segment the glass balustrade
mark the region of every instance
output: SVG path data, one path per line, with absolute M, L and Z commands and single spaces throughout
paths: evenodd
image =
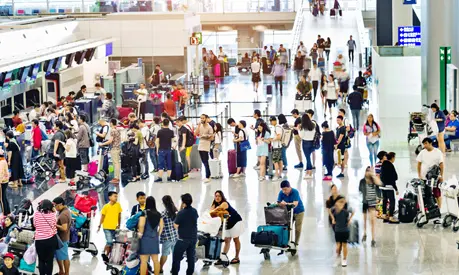
M 0 16 L 20 16 L 35 15 L 40 13 L 101 12 L 106 12 L 110 13 L 117 12 L 156 12 L 167 13 L 172 12 L 181 13 L 185 12 L 208 13 L 267 12 L 292 12 L 298 9 L 298 0 L 140 0 L 136 1 L 128 0 L 118 0 L 112 1 L 98 0 L 96 1 L 86 0 L 0 0 Z

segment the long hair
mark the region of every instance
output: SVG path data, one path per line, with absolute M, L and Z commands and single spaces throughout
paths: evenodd
M 166 195 L 164 197 L 163 195 L 162 201 L 164 205 L 166 210 L 166 214 L 171 220 L 175 220 L 176 214 L 178 210 L 177 209 L 171 197 L 172 196 Z
M 282 125 L 288 122 L 287 121 L 287 120 L 284 114 L 279 114 L 278 117 L 278 121 L 280 125 Z
M 372 120 L 373 124 L 375 124 L 378 129 L 379 127 L 379 126 L 374 119 L 374 116 L 371 114 L 368 115 L 365 125 L 366 125 L 370 127 L 372 127 L 372 124 L 371 126 L 368 120 L 368 117 L 369 117 L 371 116 L 373 120 L 373 122 Z
M 214 194 L 217 194 L 218 193 L 221 197 L 222 198 L 220 203 L 217 203 L 214 198 L 214 201 L 213 199 L 212 206 L 217 206 L 224 202 L 227 202 L 227 200 L 222 191 L 220 190 L 216 190 Z
M 146 218 L 152 228 L 156 228 L 156 227 L 159 223 L 159 219 L 157 219 L 158 215 L 160 218 L 160 213 L 157 211 L 156 204 L 154 197 L 150 196 L 146 198 L 146 204 L 145 208 L 146 212 Z
M 262 127 L 262 131 L 260 133 L 259 131 L 259 136 L 260 134 L 263 139 L 266 133 L 267 132 L 271 134 L 271 132 L 269 128 L 265 122 L 263 122 L 258 125 Z
M 221 139 L 222 142 L 223 138 L 223 128 L 221 124 L 220 123 L 216 123 L 215 126 L 215 134 L 216 134 L 220 133 Z
M 301 124 L 301 130 L 306 130 L 311 131 L 315 128 L 314 124 L 310 118 L 308 114 L 303 114 Z

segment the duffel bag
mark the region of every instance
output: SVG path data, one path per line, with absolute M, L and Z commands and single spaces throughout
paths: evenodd
M 266 207 L 264 208 L 266 224 L 269 225 L 285 225 L 289 223 L 289 217 L 287 208 L 283 207 Z
M 251 237 L 251 243 L 257 245 L 265 245 L 274 246 L 276 245 L 278 241 L 278 237 L 274 232 L 270 231 L 263 231 L 259 232 L 252 232 Z

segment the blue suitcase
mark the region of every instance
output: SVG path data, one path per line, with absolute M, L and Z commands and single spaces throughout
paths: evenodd
M 275 233 L 278 237 L 278 240 L 276 246 L 280 247 L 284 247 L 288 246 L 289 240 L 289 230 L 287 226 L 275 225 L 264 225 L 262 226 L 258 226 L 257 231 L 257 232 L 266 231 L 271 231 Z
M 272 95 L 273 94 L 272 89 L 272 85 L 267 85 L 266 88 L 267 89 L 266 94 L 268 95 Z

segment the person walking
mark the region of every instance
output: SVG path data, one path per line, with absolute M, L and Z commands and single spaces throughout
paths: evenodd
M 35 228 L 34 241 L 35 239 L 35 246 L 38 258 L 38 268 L 41 275 L 53 275 L 53 261 L 56 250 L 59 248 L 59 242 L 63 246 L 62 241 L 58 240 L 57 233 L 57 219 L 54 206 L 50 200 L 45 199 L 40 202 L 33 218 L 33 224 Z
M 280 63 L 280 59 L 278 57 L 275 61 L 275 62 L 272 67 L 272 73 L 271 73 L 274 77 L 276 91 L 278 88 L 279 85 L 280 96 L 284 95 L 283 94 L 283 84 L 284 76 L 286 72 L 285 66 Z
M 161 251 L 160 266 L 160 273 L 163 273 L 163 268 L 166 262 L 168 257 L 172 252 L 177 241 L 178 235 L 177 231 L 174 227 L 174 221 L 176 217 L 178 211 L 170 195 L 165 195 L 162 199 L 163 204 L 165 209 L 161 214 L 164 226 L 160 236 Z
M 337 175 L 337 178 L 343 178 L 344 176 L 345 162 L 346 147 L 347 135 L 346 127 L 344 123 L 344 117 L 340 115 L 337 118 L 337 122 L 338 126 L 336 129 L 336 136 L 337 140 L 335 146 L 335 150 L 339 150 L 337 155 L 341 158 L 337 161 L 339 162 L 341 167 L 341 171 L 339 175 Z
M 159 275 L 161 270 L 160 266 L 160 262 L 158 257 L 159 253 L 159 237 L 162 233 L 164 227 L 164 223 L 160 213 L 157 211 L 156 204 L 154 197 L 150 196 L 146 198 L 146 206 L 138 222 L 138 233 L 140 237 L 138 254 L 140 255 L 141 266 L 140 267 L 140 274 L 147 274 L 148 264 L 150 257 L 153 262 L 154 275 Z
M 293 136 L 295 147 L 299 162 L 298 164 L 293 167 L 296 169 L 301 169 L 304 167 L 303 162 L 302 144 L 302 140 L 299 134 L 297 129 L 301 124 L 301 117 L 299 113 L 298 109 L 294 109 L 290 112 L 295 120 L 294 125 L 293 133 L 294 137 Z
M 334 132 L 331 130 L 327 121 L 326 121 L 321 124 L 323 130 L 322 133 L 322 154 L 323 164 L 326 168 L 327 171 L 324 175 L 323 181 L 332 181 L 334 162 L 334 148 L 336 141 Z
M 308 114 L 303 114 L 301 121 L 301 126 L 297 128 L 297 129 L 302 140 L 302 146 L 306 161 L 306 173 L 304 179 L 313 179 L 313 174 L 312 172 L 313 168 L 313 164 L 311 159 L 311 155 L 314 150 L 314 139 L 316 132 L 316 125 L 311 119 Z
M 205 114 L 200 115 L 201 122 L 196 128 L 195 133 L 199 138 L 199 142 L 198 149 L 201 160 L 205 168 L 205 179 L 203 179 L 203 182 L 206 183 L 210 182 L 210 177 L 211 175 L 209 163 L 209 154 L 211 147 L 211 143 L 214 139 L 214 132 L 213 127 L 209 125 L 208 121 L 209 117 Z
M 191 275 L 194 273 L 197 236 L 197 221 L 199 217 L 197 210 L 191 206 L 193 201 L 191 194 L 187 193 L 181 196 L 182 203 L 180 209 L 182 209 L 178 212 L 174 222 L 174 226 L 178 232 L 178 239 L 175 245 L 173 253 L 172 275 L 178 275 L 180 270 L 180 263 L 183 258 L 185 251 L 186 253 L 188 268 L 185 275 Z
M 314 44 L 310 51 L 309 56 L 311 57 L 312 61 L 313 64 L 317 64 L 318 54 L 318 47 L 316 43 L 314 43 Z
M 352 117 L 353 119 L 353 123 L 356 130 L 357 131 L 359 130 L 360 124 L 359 120 L 362 107 L 363 103 L 363 98 L 361 93 L 357 91 L 357 87 L 355 84 L 353 87 L 353 92 L 348 95 L 347 101 L 351 110 Z
M 282 142 L 281 142 L 283 131 L 282 127 L 277 123 L 277 119 L 275 116 L 271 116 L 270 121 L 272 128 L 271 140 L 270 141 L 272 145 L 271 147 L 272 149 L 272 161 L 274 165 L 274 169 L 275 171 L 273 179 L 273 181 L 277 181 L 282 179 L 283 166 L 282 155 Z
M 214 199 L 211 206 L 210 213 L 222 210 L 226 210 L 229 214 L 226 225 L 226 231 L 224 237 L 224 242 L 225 242 L 222 254 L 227 254 L 229 251 L 231 243 L 231 240 L 233 240 L 235 245 L 235 256 L 230 262 L 230 264 L 239 264 L 240 262 L 239 254 L 241 249 L 241 243 L 239 239 L 239 235 L 240 237 L 244 231 L 244 225 L 241 217 L 237 211 L 230 205 L 226 198 L 224 194 L 221 190 L 217 190 L 214 194 Z M 220 258 L 214 265 L 222 265 L 223 261 Z
M 261 80 L 261 74 L 260 76 L 261 68 L 261 64 L 258 60 L 257 58 L 253 58 L 251 65 L 252 80 L 253 86 L 254 91 L 257 92 L 258 90 L 259 83 Z
M 296 75 L 298 81 L 300 80 L 300 76 L 303 75 L 304 65 L 304 58 L 306 58 L 302 55 L 301 51 L 298 51 L 296 57 L 295 55 L 294 65 L 293 65 Z
M 336 107 L 336 105 L 338 98 L 339 88 L 334 77 L 331 73 L 328 77 L 327 88 L 326 99 L 327 105 L 325 106 L 324 113 L 324 118 L 326 118 L 326 114 L 327 106 L 328 105 L 330 116 L 331 118 L 332 114 L 332 108 Z
M 313 102 L 315 102 L 317 94 L 317 91 L 319 87 L 319 83 L 321 79 L 322 73 L 322 71 L 318 68 L 317 64 L 314 64 L 313 67 L 309 73 L 310 78 L 312 82 L 313 93 L 314 97 L 313 98 Z
M 290 182 L 285 180 L 280 183 L 281 189 L 278 194 L 277 201 L 278 204 L 285 207 L 288 205 L 293 206 L 293 212 L 295 225 L 294 227 L 295 233 L 295 237 L 294 244 L 296 249 L 299 244 L 300 239 L 302 230 L 302 226 L 304 215 L 305 209 L 298 190 L 291 187 Z
M 444 141 L 445 128 L 445 124 L 446 118 L 444 114 L 436 103 L 432 103 L 434 104 L 431 104 L 431 109 L 435 117 L 435 120 L 437 124 L 438 128 L 437 140 L 438 142 L 438 147 L 442 152 L 444 155 L 446 151 L 445 139 Z
M 54 206 L 58 213 L 57 221 L 56 226 L 60 238 L 63 244 L 63 247 L 57 250 L 56 249 L 55 257 L 58 263 L 59 271 L 59 275 L 70 275 L 70 260 L 68 252 L 68 247 L 70 239 L 70 227 L 72 223 L 72 219 L 70 211 L 66 205 L 64 199 L 61 197 L 56 197 L 53 201 Z
M 349 40 L 347 42 L 348 51 L 349 61 L 353 63 L 354 61 L 354 52 L 357 47 L 356 44 L 355 40 L 353 40 L 353 36 L 351 35 Z
M 259 181 L 263 181 L 265 180 L 266 172 L 266 160 L 269 155 L 269 147 L 271 132 L 266 123 L 262 122 L 258 127 L 257 137 L 256 138 L 257 146 L 257 150 L 256 154 L 258 158 L 260 165 Z
M 395 168 L 393 164 L 395 162 L 395 158 L 396 154 L 393 152 L 389 152 L 387 155 L 387 160 L 382 163 L 381 172 L 380 178 L 384 186 L 385 187 L 390 186 L 396 191 L 388 190 L 383 190 L 383 204 L 382 202 L 383 209 L 383 214 L 382 218 L 385 222 L 394 223 L 399 223 L 399 221 L 393 217 L 395 208 L 395 195 L 399 194 L 396 182 L 398 180 L 398 176 Z M 389 209 L 387 209 L 387 204 L 389 201 Z
M 326 56 L 327 56 L 327 61 L 329 61 L 329 58 L 331 46 L 332 43 L 330 37 L 327 37 L 327 39 L 324 44 Z
M 363 127 L 363 131 L 365 136 L 366 136 L 366 141 L 367 147 L 369 151 L 369 156 L 370 160 L 371 168 L 373 168 L 377 161 L 377 156 L 379 147 L 380 131 L 381 131 L 380 127 L 374 120 L 373 114 L 369 114 L 367 118 L 366 122 Z
M 15 188 L 22 187 L 22 182 L 21 180 L 24 176 L 24 171 L 22 158 L 20 150 L 20 146 L 15 138 L 13 131 L 8 131 L 6 134 L 6 139 L 7 143 L 6 145 L 8 165 L 10 170 L 10 182 L 14 183 L 10 187 Z M 64 176 L 65 179 L 65 175 Z
M 376 209 L 378 188 L 381 184 L 380 180 L 374 173 L 372 167 L 367 167 L 366 169 L 364 178 L 360 180 L 359 190 L 362 195 L 362 208 L 363 216 L 364 232 L 362 242 L 365 242 L 367 237 L 366 231 L 367 227 L 367 217 L 369 213 L 372 237 L 371 246 L 375 248 L 375 231 Z

